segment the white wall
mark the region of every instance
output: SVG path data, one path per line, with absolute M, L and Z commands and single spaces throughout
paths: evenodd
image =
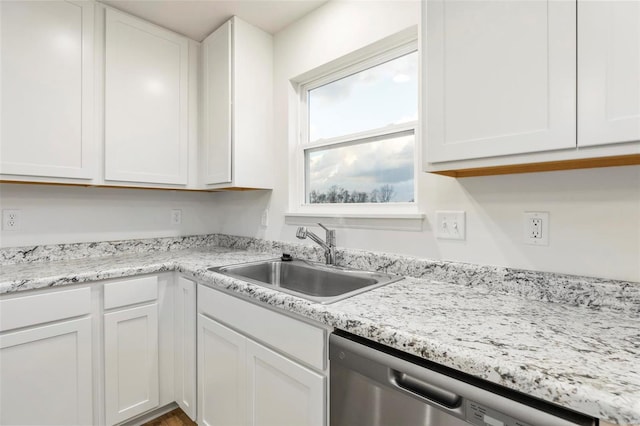
M 640 166 L 457 179 L 422 173 L 418 183 L 420 209 L 428 215 L 422 232 L 406 232 L 339 228 L 337 232 L 338 246 L 408 254 L 423 257 L 601 277 L 640 281 Z M 295 135 L 289 121 L 295 96 L 289 80 L 325 63 L 417 23 L 419 18 L 419 3 L 399 1 L 334 2 L 327 4 L 275 35 L 274 103 L 275 111 L 274 121 L 277 156 L 283 162 L 274 168 L 276 183 L 273 192 L 217 194 L 215 209 L 221 232 L 279 240 L 295 241 L 295 227 L 284 224 L 284 215 L 288 205 L 287 159 L 293 154 L 288 143 Z M 467 240 L 462 242 L 436 240 L 432 230 L 436 210 L 464 210 L 467 214 Z M 522 243 L 524 211 L 550 211 L 550 245 L 546 247 L 529 246 Z M 260 216 L 265 208 L 269 208 L 269 227 L 260 227 Z
M 19 231 L 0 231 L 0 247 L 9 247 L 42 244 L 49 244 L 177 236 L 212 233 L 218 231 L 218 219 L 212 214 L 215 194 L 157 190 L 94 188 L 12 184 L 0 184 L 0 208 L 5 209 L 17 209 L 21 211 L 21 222 Z M 170 209 L 182 209 L 182 225 L 170 225 Z

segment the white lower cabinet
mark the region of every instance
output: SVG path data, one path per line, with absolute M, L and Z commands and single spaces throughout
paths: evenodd
M 324 411 L 325 377 L 312 371 L 289 359 L 247 338 L 246 345 L 248 406 L 250 418 L 248 424 L 256 426 L 284 426 L 288 425 L 311 426 L 324 426 Z
M 133 421 L 175 401 L 189 417 L 196 420 L 196 315 L 196 283 L 171 273 L 97 282 L 73 288 L 32 291 L 24 293 L 0 295 L 0 425 L 113 425 Z
M 0 425 L 74 425 L 103 424 L 109 426 L 134 421 L 175 401 L 187 415 L 202 425 L 219 426 L 247 425 L 256 426 L 326 426 L 327 416 L 327 327 L 266 308 L 172 274 L 159 274 L 108 281 L 69 289 L 36 291 L 18 295 L 0 295 Z
M 69 321 L 36 327 L 0 335 L 0 425 L 87 425 L 93 423 L 92 397 L 93 380 L 91 334 L 91 318 L 82 318 Z
M 198 341 L 199 415 L 198 424 L 211 426 L 216 425 L 230 426 L 247 424 L 246 393 L 245 389 L 246 379 L 246 338 L 240 334 L 202 315 L 198 316 Z
M 151 304 L 104 314 L 105 352 L 105 403 L 106 425 L 116 424 L 159 406 L 158 336 L 158 306 L 156 302 Z
M 178 277 L 174 293 L 174 378 L 174 389 L 175 401 L 180 407 L 192 420 L 196 421 L 196 397 L 197 393 L 196 386 L 196 283 L 182 277 Z
M 322 426 L 326 424 L 327 362 L 325 329 L 240 299 L 205 286 L 199 285 L 198 293 L 198 424 L 216 426 L 240 425 L 263 426 Z
M 219 426 L 237 425 L 272 426 L 324 426 L 326 379 L 324 375 L 315 372 L 284 356 L 201 314 L 198 318 L 199 324 L 198 334 L 199 396 L 200 417 L 198 421 L 200 425 Z
M 94 371 L 92 357 L 92 325 L 90 288 L 85 287 L 34 293 L 30 292 L 25 295 L 3 295 L 0 299 L 0 425 L 85 425 L 94 423 L 93 410 Z

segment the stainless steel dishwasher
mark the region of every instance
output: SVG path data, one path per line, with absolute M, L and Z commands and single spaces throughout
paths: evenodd
M 586 416 L 473 377 L 385 346 L 337 330 L 330 337 L 329 349 L 330 367 L 330 426 L 466 426 L 470 424 L 484 426 L 543 426 L 598 425 L 597 419 Z

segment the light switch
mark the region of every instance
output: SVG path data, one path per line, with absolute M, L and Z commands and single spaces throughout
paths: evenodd
M 436 211 L 436 237 L 442 239 L 465 240 L 466 236 L 465 215 L 465 211 Z

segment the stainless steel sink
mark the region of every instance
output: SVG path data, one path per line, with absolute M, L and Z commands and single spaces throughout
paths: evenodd
M 266 287 L 275 289 L 317 302 L 324 304 L 332 303 L 355 295 L 402 279 L 404 277 L 388 274 L 355 270 L 296 259 L 289 261 L 283 261 L 279 259 L 262 261 L 219 267 L 209 268 L 209 270 Z

